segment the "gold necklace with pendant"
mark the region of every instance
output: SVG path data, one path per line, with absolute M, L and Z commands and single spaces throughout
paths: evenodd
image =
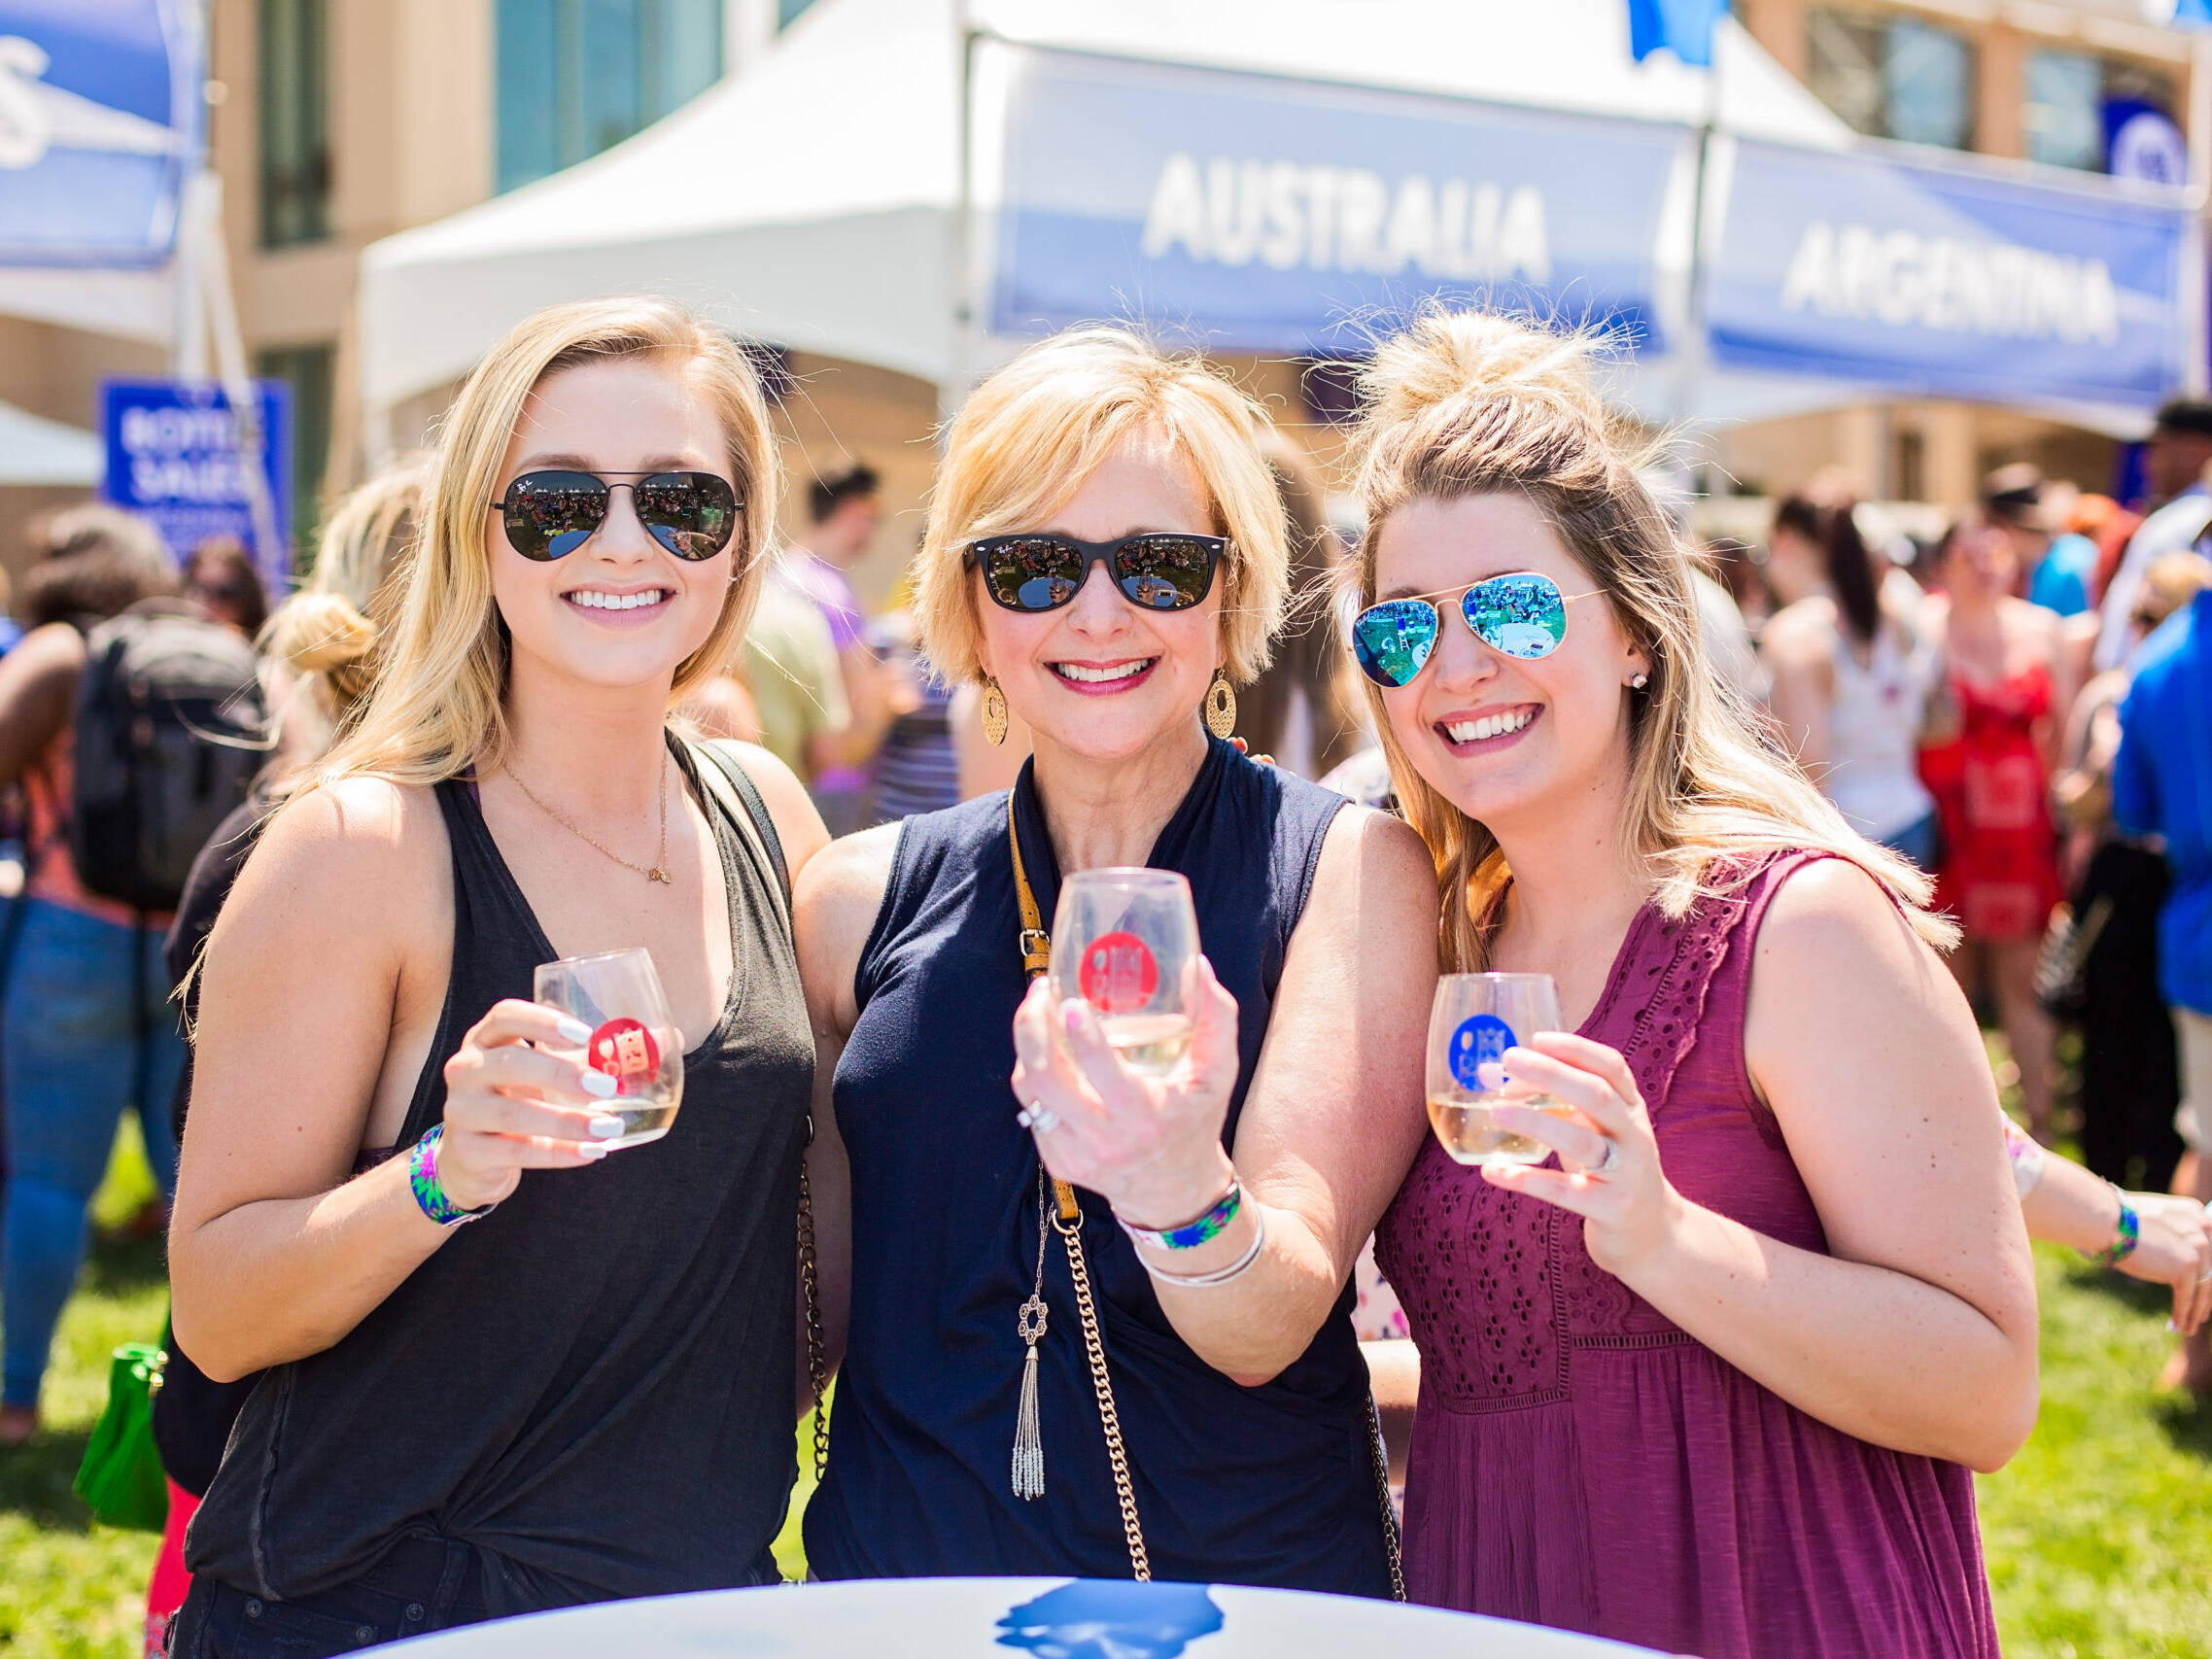
M 660 834 L 658 854 L 653 865 L 648 867 L 625 858 L 590 835 L 535 793 L 510 766 L 506 770 L 507 775 L 530 801 L 558 824 L 609 859 L 658 883 L 673 884 L 667 868 L 668 813 L 666 783 L 669 755 L 665 742 L 662 748 L 658 786 L 660 809 Z

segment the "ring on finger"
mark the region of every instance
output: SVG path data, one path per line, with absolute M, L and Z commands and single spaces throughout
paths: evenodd
M 1606 1151 L 1601 1160 L 1590 1168 L 1587 1173 L 1598 1175 L 1609 1174 L 1617 1169 L 1620 1163 L 1619 1147 L 1618 1142 L 1608 1137 L 1606 1140 Z
M 1041 1101 L 1033 1100 L 1016 1115 L 1019 1125 L 1038 1133 L 1048 1133 L 1059 1125 L 1060 1120 L 1058 1115 Z
M 2200 1285 L 2212 1282 L 2212 1266 L 2208 1266 L 2204 1271 L 2195 1276 L 2195 1282 Z

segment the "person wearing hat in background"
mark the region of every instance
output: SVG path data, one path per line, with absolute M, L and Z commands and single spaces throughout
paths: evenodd
M 2168 400 L 2159 411 L 2145 456 L 2149 492 L 2157 506 L 2131 537 L 2101 597 L 2099 632 L 2091 661 L 2098 672 L 2120 666 L 2134 645 L 2129 629 L 2146 570 L 2162 554 L 2192 549 L 2212 521 L 2212 490 L 2204 481 L 2205 468 L 2212 464 L 2212 398 L 2184 397 Z
M 2024 461 L 1998 467 L 1984 479 L 1983 498 L 1986 513 L 2012 540 L 2027 584 L 2022 597 L 2065 618 L 2090 609 L 2089 583 L 2097 559 L 2097 545 L 2085 536 L 2062 531 L 2079 491 L 2071 484 L 2047 481 L 2038 467 Z

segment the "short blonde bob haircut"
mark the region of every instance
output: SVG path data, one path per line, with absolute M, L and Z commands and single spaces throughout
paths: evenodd
M 730 476 L 743 509 L 731 546 L 735 570 L 711 634 L 674 672 L 671 706 L 722 670 L 750 616 L 766 564 L 761 554 L 777 516 L 778 482 L 777 452 L 764 398 L 752 364 L 736 342 L 680 308 L 658 299 L 619 298 L 548 307 L 522 322 L 490 351 L 465 384 L 445 422 L 412 561 L 364 708 L 318 770 L 318 781 L 363 773 L 420 787 L 469 772 L 498 770 L 508 741 L 503 704 L 509 658 L 506 631 L 497 608 L 486 548 L 505 457 L 532 393 L 549 376 L 587 363 L 632 358 L 650 360 L 689 377 L 720 418 Z
M 979 384 L 949 427 L 916 570 L 915 615 L 925 652 L 941 675 L 955 682 L 979 680 L 977 596 L 964 560 L 965 546 L 983 536 L 1040 529 L 1120 447 L 1131 439 L 1154 438 L 1190 463 L 1208 500 L 1215 531 L 1230 543 L 1220 568 L 1222 662 L 1232 679 L 1248 683 L 1266 667 L 1289 589 L 1289 548 L 1284 508 L 1260 444 L 1268 421 L 1259 404 L 1194 353 L 1171 352 L 1126 328 L 1100 326 L 1069 330 L 1029 347 Z
M 1608 603 L 1619 628 L 1649 660 L 1648 685 L 1629 698 L 1630 776 L 1621 839 L 1646 861 L 1658 909 L 1678 919 L 1701 895 L 1726 884 L 1713 871 L 1716 859 L 1787 847 L 1831 852 L 1855 863 L 1883 886 L 1923 939 L 1940 950 L 1956 942 L 1954 926 L 1927 911 L 1932 881 L 1901 856 L 1861 837 L 1796 767 L 1763 743 L 1747 711 L 1720 685 L 1702 645 L 1689 553 L 1638 473 L 1651 449 L 1610 419 L 1592 374 L 1593 343 L 1496 315 L 1433 307 L 1378 350 L 1364 377 L 1365 411 L 1355 447 L 1358 486 L 1368 519 L 1358 570 L 1360 605 L 1375 603 L 1377 550 L 1392 513 L 1409 501 L 1516 493 L 1536 504 Z M 1378 687 L 1365 687 L 1400 803 L 1434 856 L 1440 889 L 1440 964 L 1449 972 L 1488 966 L 1487 917 L 1509 874 L 1495 837 L 1419 776 L 1395 739 Z

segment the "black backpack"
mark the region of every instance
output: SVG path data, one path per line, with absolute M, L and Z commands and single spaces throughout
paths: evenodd
M 231 629 L 181 611 L 175 602 L 152 601 L 133 607 L 91 630 L 76 709 L 74 800 L 68 831 L 78 880 L 86 890 L 144 911 L 171 911 L 178 904 L 194 858 L 225 818 L 241 804 L 267 755 L 266 716 L 252 645 Z

